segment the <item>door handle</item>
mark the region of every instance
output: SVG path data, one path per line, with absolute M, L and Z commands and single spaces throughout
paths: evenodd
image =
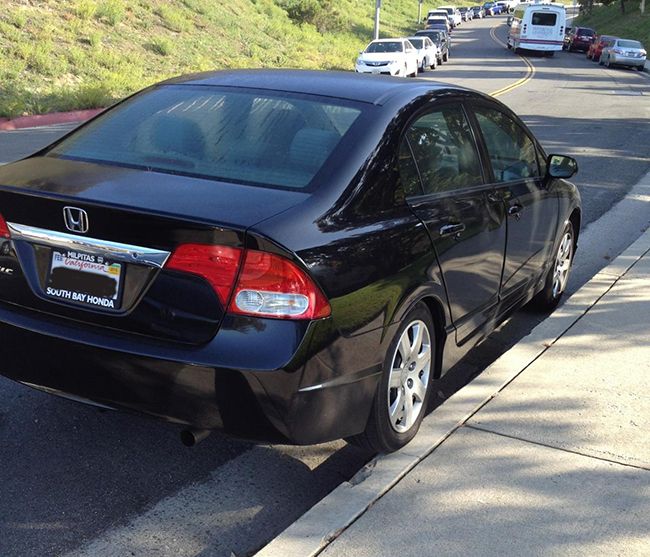
M 509 216 L 515 216 L 516 218 L 520 218 L 522 210 L 523 210 L 523 206 L 519 204 L 515 204 L 510 206 L 509 205 L 507 212 Z
M 439 232 L 441 237 L 452 235 L 460 235 L 466 228 L 465 224 L 461 223 L 451 224 L 444 225 L 440 228 Z

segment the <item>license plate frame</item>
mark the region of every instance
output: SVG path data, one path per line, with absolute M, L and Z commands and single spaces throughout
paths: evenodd
M 126 268 L 125 264 L 104 256 L 81 251 L 52 248 L 50 258 L 44 292 L 47 298 L 61 302 L 75 304 L 85 308 L 106 311 L 117 311 L 121 310 L 124 279 Z

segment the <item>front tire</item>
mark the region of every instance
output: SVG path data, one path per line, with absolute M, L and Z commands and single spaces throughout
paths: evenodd
M 405 316 L 387 352 L 381 380 L 376 391 L 370 416 L 364 432 L 347 440 L 351 443 L 376 452 L 388 453 L 400 449 L 414 438 L 425 415 L 434 378 L 435 344 L 435 330 L 432 317 L 427 307 L 423 304 L 419 304 Z
M 448 62 L 449 58 L 449 53 L 447 50 L 447 52 L 443 54 L 443 62 Z
M 543 289 L 532 299 L 531 304 L 533 307 L 541 311 L 549 311 L 554 309 L 558 304 L 566 288 L 568 281 L 575 251 L 575 231 L 570 220 L 566 225 L 563 232 L 552 264 L 547 275 Z

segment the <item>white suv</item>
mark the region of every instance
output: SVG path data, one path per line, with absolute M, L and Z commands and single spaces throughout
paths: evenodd
M 418 53 L 409 40 L 400 38 L 382 39 L 372 41 L 360 54 L 356 62 L 355 68 L 356 72 L 362 73 L 383 74 L 395 76 L 417 76 L 418 70 Z

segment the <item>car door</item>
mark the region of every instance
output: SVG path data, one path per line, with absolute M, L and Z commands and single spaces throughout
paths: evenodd
M 507 216 L 507 243 L 500 297 L 511 306 L 530 293 L 530 288 L 541 278 L 550 255 L 558 218 L 558 198 L 547 190 L 541 165 L 545 165 L 535 141 L 519 121 L 492 103 L 474 102 L 471 106 L 478 125 L 489 163 L 495 195 L 502 199 Z
M 407 75 L 410 75 L 414 73 L 417 74 L 418 68 L 417 50 L 413 46 L 407 39 L 403 43 L 404 52 L 408 69 L 407 71 Z
M 408 183 L 419 183 L 419 188 L 413 187 L 407 197 L 409 205 L 414 212 L 426 225 L 436 252 L 446 289 L 451 314 L 456 331 L 456 341 L 461 344 L 493 316 L 497 306 L 506 240 L 504 203 L 491 197 L 492 189 L 487 186 L 476 142 L 464 108 L 461 103 L 452 101 L 436 105 L 416 116 L 407 127 L 402 140 L 400 161 L 413 159 L 417 178 Z M 400 172 L 409 170 L 402 161 Z

